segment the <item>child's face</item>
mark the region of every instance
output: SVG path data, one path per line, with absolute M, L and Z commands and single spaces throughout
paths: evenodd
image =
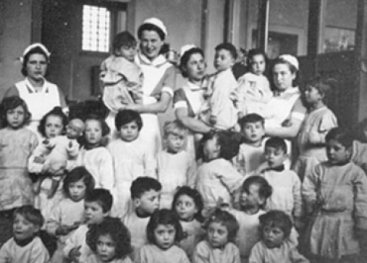
M 260 196 L 259 191 L 260 186 L 257 184 L 252 184 L 250 185 L 249 185 L 248 189 L 244 189 L 241 193 L 240 203 L 241 209 L 245 211 L 250 210 L 258 210 L 260 206 L 264 204 L 265 203 L 265 199 L 264 198 Z
M 347 161 L 350 157 L 350 150 L 348 149 L 343 145 L 337 141 L 335 140 L 331 140 L 326 143 L 326 147 L 327 155 L 329 162 L 333 164 L 338 164 L 347 162 Z
M 320 93 L 317 88 L 313 87 L 314 86 L 307 85 L 304 91 L 304 98 L 307 104 L 312 105 L 317 102 L 322 100 L 323 98 L 323 97 Z
M 13 129 L 17 129 L 23 126 L 25 118 L 25 112 L 23 107 L 21 106 L 19 106 L 13 109 L 9 109 L 6 113 L 6 117 L 8 125 Z
M 264 155 L 269 167 L 277 167 L 283 165 L 283 164 L 287 157 L 286 153 L 280 148 L 279 149 L 272 147 L 265 147 L 265 151 Z
M 260 122 L 255 122 L 251 123 L 245 123 L 242 128 L 242 131 L 246 140 L 250 142 L 251 143 L 256 143 L 261 142 L 263 137 L 265 134 L 264 127 L 262 123 Z
M 134 201 L 136 208 L 140 211 L 147 214 L 153 214 L 154 211 L 158 209 L 159 205 L 159 192 L 153 189 L 152 189 L 148 191 L 147 191 L 142 194 L 140 198 L 135 198 Z
M 168 151 L 172 153 L 176 153 L 180 152 L 183 148 L 185 143 L 185 135 L 184 133 L 176 132 L 172 132 L 170 133 L 169 133 L 166 139 L 166 146 Z
M 222 49 L 217 51 L 216 50 L 214 61 L 214 66 L 217 70 L 218 71 L 223 71 L 233 66 L 235 62 L 235 59 L 234 59 L 229 51 L 224 49 Z
M 138 124 L 134 121 L 133 121 L 126 124 L 122 125 L 119 131 L 121 139 L 127 142 L 131 142 L 135 140 L 136 140 L 139 135 L 139 131 Z
M 263 230 L 263 240 L 265 244 L 268 248 L 272 248 L 279 247 L 283 242 L 285 238 L 285 234 L 284 234 L 283 230 L 278 227 L 270 226 L 265 226 Z
M 84 209 L 84 213 L 86 224 L 90 225 L 91 224 L 98 224 L 102 222 L 104 218 L 108 215 L 108 212 L 104 212 L 102 206 L 97 202 L 93 201 L 91 202 L 85 202 Z
M 183 194 L 178 197 L 175 204 L 175 210 L 181 220 L 190 221 L 193 219 L 198 210 L 194 201 L 190 196 Z
M 19 241 L 25 240 L 30 238 L 36 235 L 37 232 L 39 231 L 40 227 L 27 220 L 23 215 L 17 214 L 16 214 L 14 219 L 13 226 L 13 234 L 15 239 Z
M 74 119 L 73 121 L 72 119 L 66 127 L 66 133 L 68 137 L 68 138 L 75 139 L 81 136 L 84 130 L 84 126 L 85 126 L 83 122 L 82 121 L 78 119 Z
M 53 115 L 49 115 L 46 120 L 45 125 L 45 134 L 47 138 L 52 138 L 62 134 L 63 128 L 62 118 L 59 116 Z
M 82 179 L 80 180 L 75 182 L 71 182 L 68 188 L 71 201 L 72 200 L 75 202 L 77 202 L 81 200 L 85 197 L 86 190 L 86 186 L 83 180 Z
M 219 248 L 224 246 L 228 241 L 228 231 L 227 227 L 223 224 L 218 222 L 213 222 L 209 224 L 207 231 L 208 242 L 210 243 L 213 248 Z
M 156 243 L 156 245 L 160 248 L 164 250 L 168 249 L 174 244 L 175 240 L 176 230 L 174 226 L 175 225 L 166 225 L 160 224 L 155 228 L 154 232 L 154 236 Z
M 101 143 L 102 137 L 102 128 L 100 122 L 96 120 L 87 120 L 85 124 L 86 125 L 85 134 L 85 138 L 88 144 L 91 146 L 99 145 Z
M 135 57 L 136 53 L 136 46 L 121 46 L 117 53 L 115 53 L 123 57 L 131 62 L 134 62 Z
M 101 261 L 102 262 L 109 262 L 115 258 L 116 254 L 116 245 L 109 234 L 104 234 L 106 235 L 100 235 L 97 240 L 96 247 L 96 252 L 98 256 L 98 257 Z
M 219 157 L 220 153 L 220 144 L 219 146 L 217 137 L 215 137 L 211 139 L 206 141 L 204 144 L 203 149 L 203 153 L 206 161 L 214 160 L 215 159 Z
M 258 54 L 254 56 L 253 57 L 250 64 L 251 68 L 251 72 L 257 75 L 261 75 L 265 72 L 266 62 L 264 56 L 260 54 Z

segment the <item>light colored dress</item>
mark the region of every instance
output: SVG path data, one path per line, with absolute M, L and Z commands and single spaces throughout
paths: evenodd
M 304 178 L 307 174 L 311 173 L 312 169 L 319 163 L 327 160 L 325 143 L 325 139 L 326 135 L 330 129 L 338 126 L 336 117 L 332 111 L 325 106 L 308 113 L 307 114 L 303 122 L 299 133 L 297 137 L 298 151 L 299 156 L 298 157 L 294 167 L 295 172 L 301 177 L 299 178 Z
M 180 220 L 180 223 L 182 227 L 185 238 L 180 241 L 179 245 L 186 253 L 191 260 L 193 253 L 193 252 L 196 246 L 201 240 L 204 237 L 205 233 L 201 223 L 195 219 L 192 219 L 194 220 L 188 222 Z
M 261 145 L 258 147 L 245 143 L 241 143 L 238 155 L 233 158 L 233 161 L 234 165 L 239 172 L 244 176 L 249 173 L 255 171 L 265 160 L 264 154 L 265 144 L 266 139 L 263 139 Z
M 131 234 L 131 245 L 134 251 L 133 250 L 133 255 L 136 255 L 140 248 L 148 242 L 147 240 L 146 231 L 147 225 L 150 219 L 150 217 L 139 217 L 134 210 L 133 212 L 128 213 L 123 220 L 124 225 L 128 228 Z
M 143 246 L 140 250 L 136 259 L 135 258 L 135 263 L 190 263 L 190 262 L 186 254 L 182 249 L 175 245 L 165 250 L 160 249 L 160 248 L 155 245 L 151 244 L 148 244 Z
M 34 201 L 34 196 L 32 186 L 32 182 L 28 174 L 27 165 L 28 160 L 32 152 L 36 147 L 38 143 L 37 136 L 35 133 L 25 128 L 20 128 L 16 130 L 8 128 L 0 129 L 0 211 L 9 210 L 24 205 L 32 205 Z
M 307 207 L 315 206 L 313 213 L 314 217 L 312 221 L 308 240 L 311 253 L 325 258 L 338 259 L 345 255 L 359 254 L 359 245 L 354 232 L 359 229 L 367 230 L 367 178 L 362 169 L 353 163 L 349 162 L 343 165 L 331 165 L 326 162 L 316 166 L 312 173 L 306 176 L 303 183 L 302 190 L 303 197 L 306 203 Z
M 66 239 L 65 246 L 63 250 L 63 255 L 65 259 L 69 259 L 69 254 L 72 249 L 80 246 L 79 250 L 81 254 L 79 258 L 80 263 L 81 262 L 86 262 L 86 258 L 87 258 L 93 253 L 89 246 L 86 243 L 86 239 L 87 233 L 89 229 L 88 225 L 84 224 L 79 226 L 76 230 L 72 232 L 68 238 Z
M 240 263 L 240 255 L 238 247 L 234 244 L 230 242 L 226 244 L 223 248 L 217 248 L 213 249 L 207 241 L 203 239 L 196 247 L 194 252 L 193 257 L 192 263 Z
M 88 257 L 85 262 L 88 263 L 105 263 L 99 259 L 97 255 L 93 254 L 89 256 Z M 129 256 L 127 256 L 123 259 L 114 259 L 111 261 L 108 262 L 110 263 L 133 263 Z
M 367 175 L 367 143 L 365 143 L 355 140 L 354 142 L 353 140 L 352 153 L 351 160 L 356 164 L 362 168 Z
M 164 208 L 171 209 L 172 205 L 173 198 L 176 191 L 179 187 L 186 185 L 192 187 L 194 187 L 196 179 L 196 163 L 192 156 L 188 152 L 184 151 L 179 152 L 174 154 L 166 151 L 161 151 L 157 157 L 157 169 L 158 181 L 162 184 L 162 188 L 160 198 L 160 209 Z

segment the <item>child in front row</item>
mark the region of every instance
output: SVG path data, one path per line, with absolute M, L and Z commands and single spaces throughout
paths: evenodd
M 85 197 L 84 206 L 84 224 L 82 224 L 73 232 L 71 234 L 65 243 L 65 246 L 63 250 L 65 260 L 68 260 L 72 262 L 85 262 L 86 258 L 92 253 L 89 247 L 86 243 L 86 235 L 89 227 L 95 224 L 99 224 L 109 215 L 113 202 L 113 198 L 109 191 L 105 189 L 94 189 Z
M 171 208 L 173 197 L 177 189 L 182 186 L 187 185 L 191 187 L 194 187 L 196 179 L 196 163 L 193 156 L 192 156 L 184 149 L 187 135 L 187 129 L 179 122 L 176 120 L 174 121 L 166 122 L 164 126 L 164 131 L 165 149 L 157 154 L 157 173 L 158 179 L 162 185 L 162 190 L 160 198 L 160 208 Z
M 154 212 L 150 219 L 146 229 L 146 232 L 149 243 L 145 245 L 141 248 L 135 261 L 137 263 L 190 263 L 186 253 L 176 244 L 182 239 L 183 235 L 182 228 L 178 218 L 173 211 L 166 209 L 162 209 Z
M 88 257 L 86 262 L 91 263 L 132 263 L 131 259 L 129 258 L 129 254 L 131 251 L 130 235 L 129 231 L 118 218 L 106 217 L 102 223 L 97 225 L 92 225 L 89 230 L 87 234 L 87 239 L 86 241 L 88 245 L 94 253 Z
M 43 263 L 49 263 L 49 254 L 41 239 L 37 236 L 39 231 L 42 226 L 44 221 L 43 217 L 38 209 L 36 209 L 29 205 L 18 207 L 14 212 L 13 225 L 13 237 L 6 242 L 0 249 L 0 262 L 12 262 Z
M 288 238 L 291 232 L 292 226 L 292 222 L 290 217 L 282 211 L 276 210 L 272 210 L 259 217 L 260 223 L 261 241 L 257 242 L 251 251 L 249 263 L 280 263 L 278 262 L 287 263 L 310 263 L 302 254 L 301 256 L 296 247 Z
M 215 210 L 208 218 L 205 224 L 206 234 L 206 239 L 200 242 L 196 247 L 194 251 L 192 263 L 212 263 L 221 262 L 240 263 L 240 256 L 238 247 L 235 244 L 236 235 L 238 230 L 238 224 L 235 218 L 228 212 L 219 210 Z

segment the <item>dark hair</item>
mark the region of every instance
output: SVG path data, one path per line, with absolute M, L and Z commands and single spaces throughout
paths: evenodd
M 146 232 L 148 241 L 153 244 L 157 244 L 156 243 L 154 232 L 158 225 L 173 225 L 176 231 L 175 238 L 175 242 L 178 242 L 183 239 L 183 232 L 181 224 L 180 224 L 178 216 L 176 215 L 174 211 L 167 209 L 163 209 L 159 210 L 156 210 L 152 215 L 147 225 Z
M 114 37 L 112 46 L 113 50 L 114 53 L 122 47 L 135 47 L 137 44 L 137 42 L 135 38 L 131 33 L 127 31 L 123 31 L 115 35 Z
M 263 235 L 264 228 L 268 226 L 269 227 L 275 227 L 279 228 L 283 231 L 284 235 L 285 238 L 289 237 L 293 225 L 290 216 L 285 213 L 284 211 L 276 210 L 272 210 L 264 214 L 259 217 L 260 225 L 261 235 Z
M 222 43 L 220 44 L 215 47 L 215 51 L 217 52 L 221 50 L 227 50 L 231 55 L 234 60 L 238 59 L 237 58 L 237 52 L 236 48 L 233 44 L 229 43 Z
M 107 217 L 99 224 L 95 224 L 91 225 L 87 233 L 86 238 L 86 244 L 90 247 L 92 251 L 97 252 L 97 243 L 99 237 L 105 235 L 109 235 L 113 241 L 115 245 L 115 254 L 116 252 L 115 259 L 122 259 L 129 255 L 132 251 L 131 242 L 131 236 L 129 231 L 126 226 L 122 223 L 120 219 L 111 217 Z
M 175 211 L 176 201 L 177 203 L 178 198 L 183 195 L 187 195 L 188 196 L 193 200 L 198 211 L 197 212 L 193 217 L 199 221 L 202 221 L 203 219 L 201 212 L 204 206 L 202 197 L 199 191 L 190 187 L 186 186 L 183 186 L 179 188 L 175 194 L 172 203 L 172 210 Z
M 20 207 L 19 207 L 14 210 L 13 217 L 15 220 L 15 217 L 18 213 L 18 215 L 22 215 L 26 220 L 37 226 L 41 228 L 43 226 L 44 222 L 44 218 L 41 213 L 40 210 L 35 208 L 31 205 L 24 205 Z
M 180 63 L 179 66 L 182 76 L 186 78 L 188 77 L 186 70 L 187 64 L 193 54 L 198 54 L 202 55 L 203 59 L 205 57 L 202 49 L 197 47 L 193 47 L 185 52 L 184 53 L 180 59 Z
M 27 70 L 27 64 L 31 55 L 36 54 L 40 54 L 44 56 L 47 63 L 49 63 L 49 58 L 48 56 L 43 49 L 37 46 L 28 51 L 27 53 L 23 58 L 21 72 L 23 76 L 27 76 L 28 75 Z M 47 71 L 46 74 L 47 76 Z
M 99 146 L 106 146 L 108 142 L 108 138 L 104 137 L 110 133 L 110 129 L 105 120 L 98 115 L 96 114 L 90 114 L 85 117 L 84 121 L 85 125 L 87 121 L 90 120 L 94 120 L 100 123 L 102 134 L 102 136 L 101 141 Z M 78 143 L 79 141 L 80 145 L 86 146 L 87 149 L 88 147 L 88 143 L 86 139 L 85 132 L 84 130 L 84 136 L 78 138 Z
M 53 116 L 57 116 L 61 118 L 63 127 L 62 134 L 65 134 L 65 129 L 68 122 L 67 116 L 64 114 L 61 108 L 62 107 L 54 107 L 54 108 L 44 115 L 40 121 L 40 122 L 38 126 L 38 130 L 43 137 L 46 137 L 45 127 L 46 123 L 48 117 L 52 115 Z
M 280 64 L 284 64 L 288 65 L 289 69 L 291 73 L 295 74 L 296 77 L 295 78 L 293 81 L 292 86 L 295 87 L 299 85 L 300 81 L 299 70 L 293 65 L 286 60 L 280 57 L 278 57 L 273 61 L 271 69 L 271 74 L 273 74 L 273 70 L 275 66 L 275 65 Z M 274 82 L 273 77 L 270 79 L 273 85 L 274 85 Z
M 139 177 L 133 181 L 130 188 L 131 196 L 132 199 L 139 198 L 146 192 L 151 190 L 160 191 L 162 187 L 161 183 L 157 180 L 151 177 Z
M 210 224 L 213 223 L 220 223 L 224 225 L 227 228 L 228 232 L 228 241 L 231 242 L 235 243 L 236 239 L 236 237 L 239 227 L 239 225 L 236 219 L 233 215 L 226 211 L 223 211 L 219 209 L 216 209 L 213 213 L 209 215 L 209 216 L 204 224 L 204 228 L 207 230 Z
M 80 180 L 84 180 L 83 181 L 86 186 L 86 195 L 92 191 L 94 189 L 95 185 L 95 181 L 93 177 L 85 167 L 81 166 L 73 168 L 71 171 L 70 170 L 67 174 L 63 182 L 63 190 L 66 195 L 69 196 L 69 188 L 70 184 L 76 182 Z
M 265 178 L 261 177 L 263 176 L 254 175 L 247 178 L 242 185 L 241 190 L 243 192 L 248 193 L 249 189 L 251 185 L 256 185 L 259 187 L 258 192 L 259 192 L 259 196 L 265 199 L 265 200 L 269 198 L 272 194 L 272 187 Z M 265 208 L 262 206 L 265 206 L 265 202 L 264 205 L 261 206 L 261 208 Z
M 265 121 L 264 118 L 260 115 L 255 113 L 251 113 L 244 116 L 240 119 L 238 120 L 238 124 L 239 124 L 241 129 L 243 129 L 243 126 L 248 123 L 252 123 L 261 122 L 261 123 L 263 126 Z
M 108 189 L 97 188 L 90 191 L 85 197 L 85 202 L 96 202 L 101 206 L 104 213 L 108 212 L 111 210 L 113 202 L 113 197 Z
M 121 126 L 122 126 L 129 123 L 134 121 L 136 122 L 138 126 L 138 130 L 140 131 L 143 125 L 141 116 L 140 115 L 138 112 L 131 110 L 121 110 L 120 112 L 119 110 L 115 118 L 115 126 L 117 130 L 120 130 Z
M 279 137 L 270 137 L 265 143 L 265 148 L 269 147 L 282 150 L 285 153 L 287 153 L 287 147 L 286 143 L 284 139 Z
M 164 41 L 166 36 L 165 35 L 165 34 L 160 28 L 153 24 L 147 23 L 143 23 L 138 29 L 138 38 L 141 40 L 143 32 L 144 31 L 155 31 L 159 36 L 162 41 Z
M 314 78 L 306 82 L 305 88 L 306 87 L 313 87 L 317 89 L 320 94 L 324 96 L 323 99 L 323 101 L 326 105 L 328 101 L 332 90 L 335 90 L 337 82 L 335 79 L 328 78 L 324 78 L 320 76 L 318 76 Z
M 19 106 L 23 107 L 24 113 L 24 120 L 22 124 L 22 126 L 30 122 L 31 117 L 31 113 L 29 112 L 28 107 L 25 101 L 19 97 L 17 96 L 11 96 L 9 97 L 4 98 L 0 106 L 1 119 L 1 123 L 2 127 L 7 127 L 8 125 L 7 116 L 7 112 L 16 108 Z
M 328 142 L 331 140 L 335 140 L 341 144 L 345 147 L 348 148 L 352 147 L 353 141 L 353 136 L 352 136 L 350 131 L 345 130 L 339 127 L 334 127 L 336 128 L 332 128 L 327 134 L 325 138 L 325 141 Z
M 248 51 L 247 56 L 247 65 L 250 67 L 253 60 L 254 56 L 261 55 L 263 56 L 267 67 L 269 60 L 267 55 L 266 52 L 260 49 L 255 49 L 257 48 L 253 49 L 252 49 Z

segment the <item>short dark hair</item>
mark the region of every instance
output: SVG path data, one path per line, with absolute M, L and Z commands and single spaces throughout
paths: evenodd
M 87 233 L 86 240 L 87 245 L 91 248 L 92 251 L 96 252 L 97 246 L 98 238 L 103 235 L 109 235 L 113 241 L 115 245 L 115 254 L 116 252 L 115 258 L 120 259 L 124 258 L 129 255 L 132 250 L 131 243 L 131 236 L 129 231 L 126 226 L 122 223 L 120 219 L 111 217 L 107 217 L 99 224 L 95 224 L 91 225 Z
M 24 113 L 24 120 L 22 125 L 28 124 L 31 118 L 31 114 L 28 109 L 28 107 L 25 101 L 18 96 L 12 96 L 4 98 L 0 106 L 1 120 L 1 125 L 4 127 L 8 126 L 7 116 L 7 112 L 16 108 L 19 106 L 23 107 Z
M 157 180 L 151 177 L 145 177 L 139 177 L 133 181 L 130 188 L 131 196 L 132 199 L 139 198 L 146 192 L 147 192 L 151 190 L 160 191 L 162 187 L 161 183 Z
M 198 54 L 202 55 L 203 59 L 205 57 L 202 49 L 197 47 L 194 47 L 190 49 L 184 52 L 184 53 L 180 59 L 180 63 L 179 66 L 181 73 L 183 77 L 187 78 L 188 76 L 186 72 L 186 70 L 187 64 L 193 54 Z
M 93 177 L 89 172 L 84 166 L 74 167 L 71 171 L 70 170 L 67 174 L 63 182 L 63 188 L 64 192 L 68 197 L 69 195 L 69 185 L 80 180 L 84 180 L 83 181 L 86 186 L 86 195 L 91 192 L 94 188 L 95 184 L 95 181 Z
M 100 122 L 101 127 L 102 131 L 102 136 L 105 136 L 109 134 L 110 133 L 110 129 L 105 120 L 96 114 L 91 114 L 87 115 L 84 121 L 85 123 L 88 120 L 94 120 Z
M 353 136 L 352 136 L 350 131 L 349 130 L 345 130 L 339 127 L 334 127 L 336 128 L 332 128 L 327 134 L 325 138 L 325 141 L 328 142 L 331 140 L 335 140 L 341 144 L 345 147 L 348 148 L 352 147 L 353 141 Z
M 139 131 L 140 131 L 143 125 L 141 116 L 140 115 L 138 112 L 131 110 L 121 110 L 120 112 L 119 110 L 115 118 L 115 126 L 117 130 L 121 130 L 119 129 L 124 125 L 134 121 L 137 123 Z
M 279 137 L 270 137 L 265 143 L 265 148 L 269 147 L 282 150 L 285 153 L 287 153 L 287 147 L 286 143 L 284 139 Z
M 162 41 L 164 41 L 166 36 L 165 37 L 165 33 L 157 26 L 153 24 L 147 23 L 143 23 L 138 29 L 138 38 L 141 40 L 143 32 L 144 31 L 155 31 L 159 36 Z
M 265 51 L 264 50 L 255 48 L 256 49 L 252 49 L 248 51 L 247 56 L 247 64 L 250 65 L 252 61 L 254 56 L 258 55 L 262 55 L 264 58 L 266 64 L 267 66 L 268 61 L 268 57 Z
M 135 38 L 131 33 L 127 31 L 123 31 L 115 35 L 114 37 L 112 46 L 113 50 L 114 53 L 122 47 L 135 47 L 137 44 L 137 42 Z
M 183 195 L 186 195 L 193 199 L 193 200 L 198 211 L 197 212 L 194 216 L 198 221 L 202 221 L 203 219 L 201 213 L 204 206 L 202 197 L 199 191 L 188 186 L 181 186 L 177 191 L 174 196 L 172 204 L 172 210 L 175 211 L 175 209 L 176 203 L 179 197 Z
M 288 215 L 283 211 L 277 210 L 272 210 L 264 214 L 259 217 L 260 225 L 261 235 L 263 235 L 264 228 L 267 226 L 280 228 L 284 233 L 285 238 L 289 237 L 293 225 L 290 216 Z
M 65 134 L 65 129 L 68 122 L 67 116 L 64 114 L 61 108 L 62 107 L 54 107 L 54 108 L 45 114 L 40 121 L 40 122 L 38 126 L 38 130 L 43 137 L 46 137 L 45 127 L 47 119 L 50 116 L 59 116 L 62 122 L 63 128 L 62 134 Z
M 86 193 L 85 202 L 96 202 L 101 206 L 104 213 L 108 212 L 111 210 L 113 202 L 113 197 L 110 192 L 109 190 L 100 188 L 96 188 L 98 189 L 94 189 L 87 194 Z
M 257 175 L 255 175 L 247 178 L 243 183 L 241 189 L 242 192 L 248 192 L 251 185 L 257 185 L 259 188 L 258 193 L 259 191 L 259 196 L 265 199 L 265 200 L 269 198 L 272 194 L 272 187 L 268 182 L 266 179 L 261 176 Z
M 156 244 L 156 242 L 154 232 L 158 225 L 173 225 L 176 231 L 175 238 L 175 242 L 178 242 L 183 239 L 183 232 L 181 224 L 180 224 L 178 216 L 176 215 L 174 211 L 167 209 L 163 209 L 159 210 L 156 210 L 151 216 L 146 229 L 147 238 L 150 243 L 155 244 Z
M 19 207 L 14 210 L 13 217 L 14 219 L 17 214 L 22 216 L 27 220 L 33 224 L 41 228 L 43 226 L 44 222 L 44 218 L 42 215 L 40 210 L 35 208 L 31 205 L 24 205 L 20 207 Z
M 243 129 L 243 126 L 248 123 L 255 123 L 260 122 L 263 126 L 265 121 L 264 118 L 260 115 L 255 113 L 251 113 L 244 116 L 238 120 L 238 124 L 239 124 L 241 129 Z
M 226 211 L 223 211 L 219 209 L 216 209 L 213 213 L 209 215 L 209 216 L 204 224 L 204 228 L 207 230 L 210 224 L 214 222 L 223 224 L 227 229 L 228 231 L 228 241 L 234 243 L 236 242 L 236 237 L 239 227 L 239 225 L 236 219 L 233 215 Z
M 231 55 L 234 60 L 238 59 L 237 58 L 237 50 L 235 46 L 233 44 L 229 43 L 222 43 L 220 44 L 215 47 L 215 51 L 217 52 L 221 50 L 227 50 Z
M 36 54 L 40 54 L 44 56 L 47 63 L 49 63 L 49 58 L 48 56 L 43 49 L 38 46 L 36 46 L 27 52 L 27 53 L 23 58 L 21 72 L 23 76 L 27 76 L 28 75 L 27 70 L 27 64 L 31 55 Z M 47 76 L 47 71 L 46 74 Z
M 326 105 L 328 101 L 331 94 L 333 90 L 335 90 L 337 85 L 337 81 L 335 79 L 322 77 L 323 76 L 317 76 L 307 81 L 305 87 L 313 87 L 318 90 L 319 93 L 323 95 L 323 101 Z

